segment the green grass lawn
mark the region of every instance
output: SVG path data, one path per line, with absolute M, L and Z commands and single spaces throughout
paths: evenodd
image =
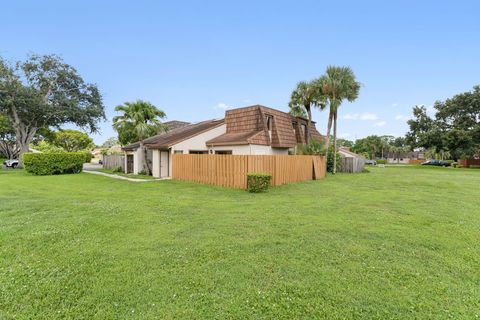
M 140 174 L 135 175 L 133 174 L 128 174 L 121 172 L 115 172 L 111 169 L 106 169 L 100 168 L 102 169 L 96 169 L 92 171 L 97 171 L 105 173 L 117 175 L 129 178 L 138 179 L 142 179 L 149 180 L 154 179 L 156 178 L 150 175 Z
M 371 173 L 330 176 L 326 179 L 278 187 L 265 194 L 252 194 L 242 191 L 175 181 L 157 181 L 141 184 L 86 174 L 36 177 L 17 170 L 0 170 L 0 319 L 109 319 L 113 318 L 278 319 L 475 319 L 480 317 L 480 170 L 410 167 L 371 168 Z

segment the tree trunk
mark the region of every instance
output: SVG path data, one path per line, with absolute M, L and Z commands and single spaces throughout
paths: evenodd
M 144 144 L 144 142 L 142 139 L 140 142 L 140 148 L 139 146 L 141 153 L 140 151 L 139 161 L 141 161 L 143 170 L 144 173 L 145 171 L 145 174 L 149 175 L 150 173 L 148 164 L 147 149 Z
M 312 115 L 310 105 L 306 105 L 304 106 L 307 112 L 308 118 L 306 131 L 306 135 L 305 138 L 306 144 L 308 144 L 311 138 L 310 127 L 312 119 Z
M 337 138 L 337 110 L 335 110 L 333 121 L 333 174 L 336 174 L 337 160 Z
M 36 128 L 27 129 L 22 123 L 18 128 L 15 128 L 16 134 L 16 143 L 19 150 L 18 155 L 19 164 L 18 167 L 21 168 L 23 167 L 23 154 L 29 152 L 29 146 L 33 139 L 35 134 L 38 129 Z
M 332 116 L 333 114 L 331 110 L 330 109 L 328 123 L 327 127 L 326 142 L 326 157 L 328 163 L 329 146 L 330 144 L 330 135 L 332 124 Z

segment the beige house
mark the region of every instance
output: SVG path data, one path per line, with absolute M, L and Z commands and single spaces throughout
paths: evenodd
M 253 106 L 225 111 L 225 119 L 219 119 L 209 120 L 193 124 L 183 122 L 174 128 L 145 140 L 144 144 L 147 149 L 147 161 L 151 165 L 153 177 L 166 178 L 171 176 L 172 168 L 172 154 L 221 154 L 244 155 L 264 155 L 287 154 L 293 151 L 297 143 L 305 143 L 307 134 L 314 139 L 321 139 L 322 137 L 315 127 L 314 121 L 308 127 L 308 122 L 305 118 L 291 116 L 287 113 L 260 105 Z M 143 170 L 144 152 L 139 147 L 141 143 L 137 142 L 123 148 L 126 154 L 126 172 L 137 174 Z

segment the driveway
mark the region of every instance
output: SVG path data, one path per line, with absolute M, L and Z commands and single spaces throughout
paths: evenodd
M 90 171 L 99 170 L 97 169 L 101 169 L 104 167 L 100 164 L 92 163 L 85 163 L 83 166 L 83 170 Z

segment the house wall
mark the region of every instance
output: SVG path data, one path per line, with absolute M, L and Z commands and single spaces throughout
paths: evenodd
M 224 124 L 219 126 L 195 136 L 180 142 L 176 144 L 171 147 L 171 153 L 174 153 L 176 151 L 183 151 L 184 154 L 188 154 L 190 150 L 203 150 L 207 151 L 208 149 L 206 145 L 207 141 L 226 133 L 226 125 Z
M 288 155 L 288 148 L 272 148 L 269 146 L 259 145 L 255 145 L 251 144 L 249 145 L 242 145 L 224 146 L 220 146 L 210 147 L 214 154 L 216 149 L 220 151 L 225 150 L 231 150 L 233 155 Z
M 387 158 L 387 163 L 396 164 L 409 164 L 410 162 L 410 158 Z

